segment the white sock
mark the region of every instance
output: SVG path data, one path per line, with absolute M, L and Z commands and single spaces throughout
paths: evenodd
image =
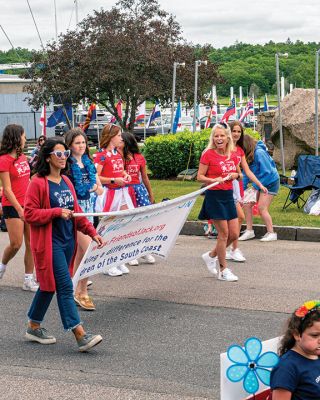
M 6 265 L 2 263 L 0 263 L 0 271 L 6 270 L 7 265 Z
M 32 280 L 33 278 L 33 274 L 29 274 L 25 273 L 25 280 Z

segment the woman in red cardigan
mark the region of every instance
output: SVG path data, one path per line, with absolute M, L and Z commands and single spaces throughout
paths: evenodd
M 47 333 L 41 324 L 56 290 L 59 310 L 64 329 L 74 333 L 80 351 L 86 351 L 102 341 L 102 337 L 98 335 L 87 334 L 82 326 L 73 296 L 72 271 L 76 250 L 76 232 L 79 231 L 91 237 L 100 247 L 103 243 L 102 238 L 96 232 L 92 224 L 84 217 L 73 218 L 73 212 L 83 212 L 78 204 L 74 188 L 70 181 L 62 172 L 66 167 L 66 162 L 70 152 L 62 140 L 48 139 L 40 151 L 38 161 L 35 169 L 37 173 L 30 182 L 26 195 L 25 204 L 25 218 L 31 227 L 31 248 L 34 258 L 37 277 L 40 287 L 36 293 L 28 313 L 29 321 L 26 336 L 28 340 L 44 344 L 51 344 L 56 342 L 55 338 Z

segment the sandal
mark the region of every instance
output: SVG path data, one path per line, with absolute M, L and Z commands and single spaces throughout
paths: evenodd
M 92 300 L 92 298 L 87 295 L 80 295 L 78 296 L 74 296 L 74 299 L 77 305 L 81 307 L 81 308 L 85 310 L 92 311 L 96 310 L 95 306 Z

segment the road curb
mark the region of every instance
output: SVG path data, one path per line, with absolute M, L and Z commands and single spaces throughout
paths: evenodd
M 274 226 L 274 229 L 278 236 L 279 240 L 303 241 L 316 242 L 320 242 L 320 229 L 318 228 L 303 227 L 287 226 Z M 184 225 L 180 233 L 180 234 L 187 235 L 204 236 L 204 231 L 203 227 L 204 223 L 199 221 L 187 221 Z M 258 225 L 254 225 L 255 234 L 257 239 L 261 238 L 266 232 L 266 229 L 264 225 Z M 247 227 L 243 224 L 242 229 L 244 229 Z

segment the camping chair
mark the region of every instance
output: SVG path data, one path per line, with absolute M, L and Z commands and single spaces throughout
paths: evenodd
M 282 209 L 284 210 L 292 204 L 296 204 L 298 208 L 302 208 L 305 204 L 307 200 L 303 198 L 303 193 L 307 190 L 316 189 L 320 189 L 320 157 L 312 155 L 300 155 L 298 158 L 298 167 L 294 185 L 289 185 L 286 180 L 284 176 L 280 176 L 280 182 L 282 186 L 286 187 L 289 191 Z

